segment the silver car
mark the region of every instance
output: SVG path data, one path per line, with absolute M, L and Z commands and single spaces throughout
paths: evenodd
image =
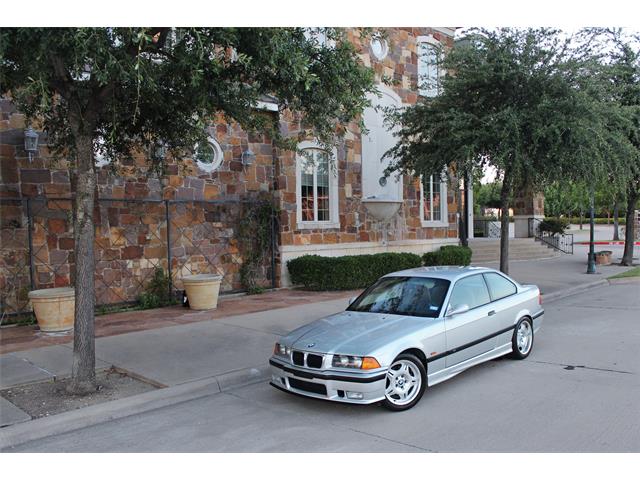
M 494 269 L 479 267 L 424 267 L 387 274 L 351 301 L 346 311 L 320 319 L 294 330 L 276 343 L 270 362 L 272 373 L 271 385 L 284 391 L 321 399 L 360 404 L 380 402 L 389 409 L 396 411 L 409 409 L 420 400 L 426 387 L 442 382 L 479 363 L 508 354 L 514 359 L 525 359 L 531 352 L 535 334 L 541 326 L 544 312 L 538 287 L 531 285 L 521 285 L 509 277 Z

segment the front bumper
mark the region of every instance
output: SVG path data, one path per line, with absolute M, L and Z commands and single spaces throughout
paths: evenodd
M 322 370 L 316 370 L 294 366 L 279 359 L 271 358 L 270 362 L 272 374 L 271 385 L 281 390 L 309 397 L 333 401 L 357 404 L 370 404 L 384 399 L 385 377 L 385 371 L 380 369 L 363 373 L 358 371 L 350 373 Z

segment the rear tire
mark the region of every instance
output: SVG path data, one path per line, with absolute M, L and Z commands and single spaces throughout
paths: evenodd
M 392 363 L 387 372 L 385 379 L 385 398 L 383 402 L 383 406 L 392 411 L 401 411 L 410 409 L 420 400 L 425 390 L 427 381 L 426 370 L 421 360 L 414 355 L 406 353 L 402 353 Z
M 517 324 L 514 330 L 512 338 L 512 349 L 511 358 L 519 360 L 522 360 L 528 357 L 533 347 L 534 335 L 532 320 L 528 317 L 523 317 Z

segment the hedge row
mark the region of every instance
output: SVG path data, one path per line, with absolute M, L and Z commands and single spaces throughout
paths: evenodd
M 380 254 L 331 257 L 324 257 L 316 255 L 306 255 L 288 261 L 287 264 L 291 278 L 293 284 L 300 285 L 312 290 L 343 290 L 365 288 L 382 276 L 395 271 L 418 267 L 422 264 L 420 256 L 412 253 L 380 253 Z
M 469 247 L 449 245 L 451 246 L 442 246 L 439 251 L 427 252 L 422 256 L 424 266 L 464 265 L 463 266 L 469 265 L 471 261 L 472 251 Z
M 604 217 L 596 217 L 593 222 L 600 225 L 605 224 L 609 224 L 613 227 L 614 217 L 608 218 Z M 580 224 L 580 217 L 569 217 L 571 218 L 563 217 L 568 219 L 571 224 Z M 623 225 L 627 222 L 625 217 L 619 217 L 618 221 L 619 225 Z M 589 224 L 589 215 L 588 214 L 582 219 L 584 224 Z
M 423 260 L 425 265 L 469 265 L 471 257 L 471 251 L 468 247 L 444 246 L 437 252 L 429 252 L 422 257 L 412 253 L 397 253 L 393 252 L 367 255 L 360 255 L 333 257 L 327 257 L 315 255 L 305 255 L 288 261 L 287 265 L 292 283 L 313 290 L 346 290 L 364 288 L 370 285 L 382 276 L 393 272 L 423 266 Z

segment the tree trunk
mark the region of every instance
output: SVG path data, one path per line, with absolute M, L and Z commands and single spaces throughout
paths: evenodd
M 501 212 L 500 219 L 501 223 L 500 246 L 500 271 L 508 275 L 509 265 L 508 259 L 509 243 L 509 202 L 511 194 L 510 184 L 511 180 L 508 176 L 507 172 L 505 172 L 500 196 L 500 208 Z
M 631 266 L 633 261 L 633 255 L 635 236 L 635 208 L 639 198 L 640 192 L 637 188 L 631 187 L 628 193 L 626 217 L 624 253 L 622 258 L 621 265 L 627 266 Z
M 583 212 L 584 211 L 580 210 L 580 227 L 579 227 L 581 231 L 583 228 Z
M 614 203 L 613 218 L 614 231 L 613 236 L 613 241 L 619 241 L 619 223 L 618 219 L 619 215 L 619 204 L 617 198 Z
M 77 157 L 76 162 L 76 191 L 74 203 L 75 276 L 75 306 L 74 339 L 72 373 L 72 381 L 67 389 L 74 394 L 84 394 L 96 390 L 95 364 L 94 308 L 95 304 L 94 266 L 94 242 L 95 230 L 93 217 L 96 183 L 91 135 L 81 133 L 76 136 Z

